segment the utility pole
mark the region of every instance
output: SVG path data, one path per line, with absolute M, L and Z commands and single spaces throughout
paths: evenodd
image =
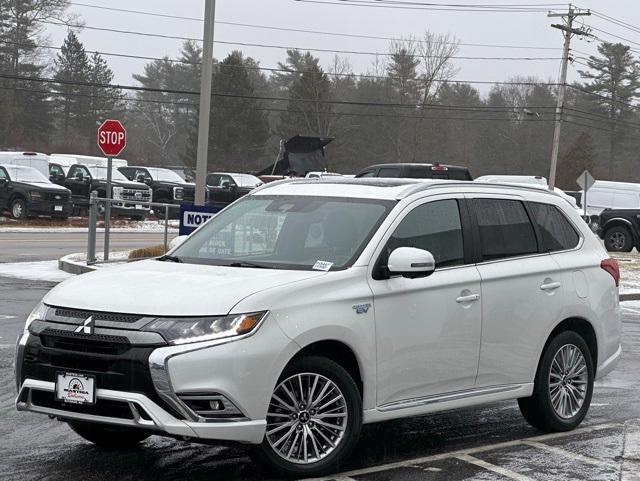
M 592 15 L 590 11 L 581 11 L 577 10 L 569 3 L 568 13 L 548 13 L 548 17 L 562 17 L 565 24 L 552 24 L 551 26 L 562 31 L 564 36 L 564 45 L 561 69 L 561 76 L 556 109 L 556 117 L 551 160 L 549 179 L 549 190 L 554 190 L 556 181 L 556 173 L 558 160 L 561 129 L 566 89 L 567 72 L 570 55 L 570 42 L 573 35 L 584 36 L 588 36 L 589 32 L 583 28 L 577 29 L 573 29 L 573 22 L 576 17 Z
M 203 58 L 201 72 L 201 79 L 197 151 L 195 205 L 205 205 L 205 200 L 209 132 L 211 101 L 212 84 L 213 62 L 213 49 L 216 0 L 205 0 L 205 12 L 203 42 Z

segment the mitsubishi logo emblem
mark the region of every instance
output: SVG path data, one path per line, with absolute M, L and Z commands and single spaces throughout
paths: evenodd
M 77 327 L 74 332 L 77 333 L 87 334 L 90 335 L 94 334 L 94 321 L 92 316 L 89 316 L 83 323 L 83 324 Z

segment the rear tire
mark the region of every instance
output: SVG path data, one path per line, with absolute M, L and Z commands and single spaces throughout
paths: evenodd
M 296 477 L 319 476 L 337 471 L 358 442 L 362 423 L 362 403 L 360 391 L 350 374 L 340 365 L 326 358 L 311 356 L 298 359 L 289 364 L 279 379 L 269 406 L 267 418 L 267 430 L 263 442 L 253 450 L 252 455 L 256 460 L 281 476 Z
M 74 432 L 86 440 L 104 449 L 113 450 L 120 450 L 132 448 L 136 446 L 142 441 L 148 438 L 151 434 L 145 431 L 115 426 L 110 426 L 101 424 L 70 421 L 67 423 Z
M 533 396 L 517 400 L 524 418 L 534 427 L 544 432 L 559 432 L 573 430 L 581 423 L 588 411 L 592 397 L 594 378 L 594 368 L 591 354 L 587 345 L 583 338 L 574 331 L 565 331 L 556 336 L 548 345 L 543 353 L 535 380 Z
M 604 237 L 604 241 L 607 251 L 612 252 L 630 252 L 633 248 L 633 237 L 630 231 L 626 227 L 620 226 L 614 226 L 606 231 Z

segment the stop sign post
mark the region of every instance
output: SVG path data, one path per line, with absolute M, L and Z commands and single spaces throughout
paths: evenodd
M 97 142 L 99 147 L 107 158 L 107 177 L 106 194 L 107 200 L 105 205 L 104 222 L 105 226 L 104 243 L 104 262 L 109 259 L 110 221 L 112 193 L 112 158 L 119 155 L 123 151 L 126 146 L 126 138 L 127 140 L 126 130 L 120 121 L 110 119 L 103 122 L 97 132 Z

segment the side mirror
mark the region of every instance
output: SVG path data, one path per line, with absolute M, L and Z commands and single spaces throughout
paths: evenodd
M 387 265 L 388 270 L 391 275 L 400 275 L 409 278 L 425 277 L 433 273 L 435 269 L 435 260 L 432 254 L 428 251 L 410 247 L 399 247 L 390 254 Z
M 230 187 L 230 185 L 228 181 L 225 181 L 221 183 L 221 188 L 225 189 L 229 189 Z
M 135 179 L 136 182 L 141 183 L 145 183 L 146 176 L 145 178 L 144 174 L 138 174 Z
M 172 250 L 178 247 L 187 240 L 188 236 L 187 235 L 183 235 L 174 238 L 170 241 L 169 246 L 169 250 Z
M 0 184 L 3 184 L 7 182 L 7 179 L 5 178 L 0 178 Z

